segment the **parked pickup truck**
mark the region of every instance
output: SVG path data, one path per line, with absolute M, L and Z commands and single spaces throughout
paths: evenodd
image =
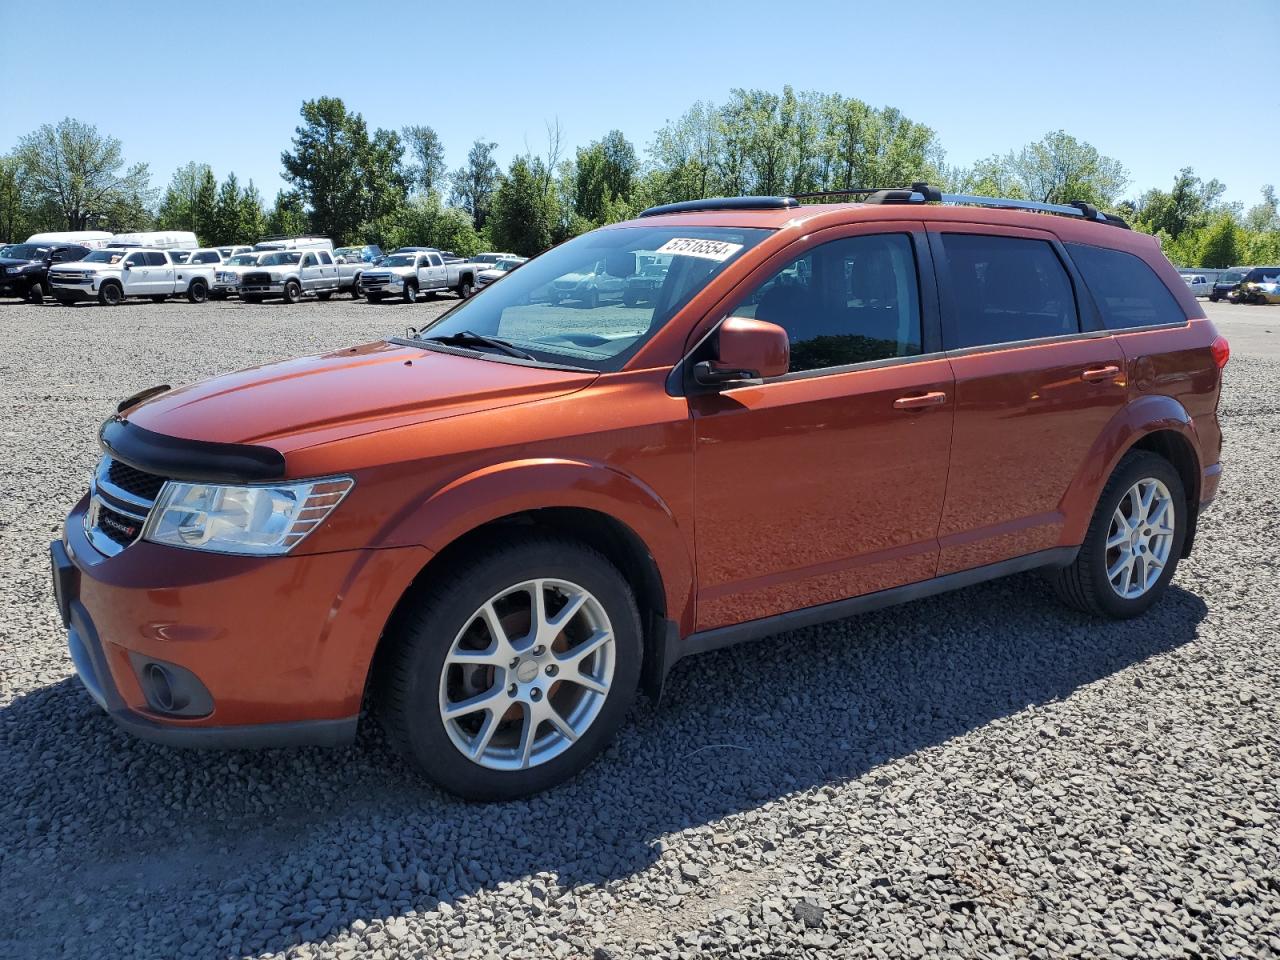
M 360 282 L 360 290 L 370 302 L 378 302 L 387 297 L 399 297 L 408 302 L 415 302 L 420 295 L 445 290 L 450 286 L 450 265 L 445 263 L 440 253 L 433 250 L 417 252 L 396 252 L 385 257 L 375 266 L 366 268 Z
M 96 299 L 102 305 L 117 306 L 127 297 L 147 297 L 158 303 L 173 295 L 184 295 L 193 303 L 205 302 L 213 282 L 216 266 L 212 264 L 176 264 L 167 251 L 133 247 L 112 247 L 93 251 L 79 261 L 57 265 L 49 270 L 50 291 L 54 298 L 67 305 Z
M 210 289 L 210 296 L 214 299 L 223 299 L 239 295 L 242 276 L 248 270 L 259 265 L 264 258 L 273 254 L 269 252 L 248 250 L 234 255 L 226 259 L 217 267 L 214 282 Z
M 240 295 L 243 302 L 254 303 L 271 298 L 283 299 L 287 303 L 297 303 L 305 296 L 314 296 L 321 300 L 327 300 L 342 287 L 339 270 L 330 251 L 325 249 L 279 250 L 267 252 L 258 262 L 254 269 L 247 270 L 241 275 Z

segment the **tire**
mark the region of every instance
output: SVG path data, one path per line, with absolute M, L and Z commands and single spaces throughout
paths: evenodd
M 253 304 L 258 304 L 262 303 L 262 297 L 258 295 L 243 295 L 241 298 L 244 303 Z
M 352 299 L 356 300 L 361 299 L 360 284 L 362 275 L 358 274 L 353 278 L 353 284 L 351 290 Z
M 1216 294 L 1209 294 L 1209 300 L 1212 304 L 1218 302 L 1219 298 Z
M 112 282 L 108 282 L 103 284 L 99 291 L 98 297 L 99 303 L 105 306 L 118 306 L 123 300 L 123 296 L 122 289 L 118 283 Z
M 405 303 L 416 303 L 418 299 L 418 289 L 416 285 L 412 283 L 406 283 L 402 293 L 402 297 Z
M 1169 461 L 1152 452 L 1136 450 L 1128 453 L 1120 462 L 1105 486 L 1076 559 L 1068 566 L 1049 572 L 1049 579 L 1060 599 L 1068 605 L 1095 616 L 1113 619 L 1128 619 L 1142 614 L 1160 599 L 1174 575 L 1182 550 L 1188 524 L 1186 495 L 1180 475 Z M 1118 512 L 1133 514 L 1134 508 L 1131 491 L 1153 483 L 1157 485 L 1151 510 L 1167 494 L 1168 504 L 1165 511 L 1172 511 L 1173 531 L 1166 537 L 1142 538 L 1142 530 L 1158 530 L 1164 526 L 1137 524 L 1138 544 L 1148 558 L 1154 559 L 1163 552 L 1165 558 L 1157 577 L 1137 595 L 1122 596 L 1123 574 L 1116 574 L 1121 584 L 1116 586 L 1108 575 L 1109 563 L 1114 569 L 1132 547 L 1128 545 L 1109 549 L 1107 545 Z M 1148 560 L 1139 553 L 1131 575 L 1149 577 Z
M 301 300 L 302 294 L 301 288 L 298 282 L 294 280 L 290 280 L 285 283 L 283 293 L 283 299 L 286 304 L 296 304 Z
M 457 289 L 459 297 L 463 300 L 469 300 L 474 294 L 474 288 L 470 279 L 463 279 L 460 283 Z
M 44 288 L 41 282 L 37 281 L 31 283 L 25 296 L 26 300 L 31 303 L 42 303 L 44 296 Z
M 404 604 L 389 627 L 376 671 L 375 708 L 393 746 L 440 787 L 471 800 L 501 800 L 532 795 L 567 780 L 587 766 L 615 735 L 634 699 L 640 675 L 642 648 L 640 620 L 633 594 L 624 577 L 602 554 L 574 540 L 545 534 L 501 542 L 457 562 Z M 583 596 L 583 603 L 561 632 L 530 639 L 531 593 L 523 587 L 536 578 L 559 581 L 542 594 L 547 611 L 554 596 Z M 590 688 L 566 679 L 573 667 L 561 658 L 607 628 L 613 639 L 589 654 L 587 675 L 597 687 Z M 492 665 L 463 666 L 449 661 L 459 643 L 475 654 L 479 642 L 494 650 Z M 477 709 L 445 720 L 443 702 L 458 703 L 477 695 L 492 695 L 496 710 Z M 522 637 L 502 645 L 487 628 L 484 607 L 492 608 L 504 629 Z M 570 739 L 551 720 L 532 721 L 533 739 L 524 736 L 531 715 L 558 707 L 557 717 L 577 734 Z M 463 753 L 465 743 L 479 747 L 482 763 Z M 521 766 L 521 749 L 529 743 L 529 765 Z
M 188 301 L 194 304 L 204 303 L 208 298 L 208 288 L 207 284 L 204 280 L 197 278 L 192 281 L 187 292 Z
M 329 291 L 317 294 L 317 299 L 323 301 L 327 301 L 331 299 L 333 295 L 333 291 Z

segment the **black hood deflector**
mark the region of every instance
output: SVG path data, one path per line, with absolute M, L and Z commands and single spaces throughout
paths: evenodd
M 138 426 L 118 415 L 106 420 L 100 432 L 100 443 L 106 453 L 115 459 L 144 472 L 175 480 L 239 483 L 257 483 L 281 479 L 285 474 L 285 457 L 278 451 L 265 446 L 195 440 L 160 434 Z

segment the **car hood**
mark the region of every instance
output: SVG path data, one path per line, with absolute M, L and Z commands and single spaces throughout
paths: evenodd
M 53 268 L 60 272 L 85 272 L 89 273 L 114 270 L 119 271 L 123 266 L 123 261 L 113 264 L 97 262 L 72 261 L 53 265 Z
M 258 366 L 166 392 L 124 412 L 125 418 L 143 428 L 166 435 L 217 442 L 266 444 L 285 453 L 332 440 L 534 401 L 575 391 L 589 385 L 598 374 L 551 369 L 457 355 L 382 341 L 331 353 Z
M 593 278 L 595 274 L 579 273 L 570 273 L 561 276 L 555 279 L 554 284 L 561 285 L 578 284 L 582 282 Z
M 14 258 L 0 257 L 0 266 L 7 267 L 20 266 L 24 266 L 43 263 L 41 261 L 20 259 Z

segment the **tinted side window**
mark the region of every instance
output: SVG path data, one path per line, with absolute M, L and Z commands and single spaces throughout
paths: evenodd
M 734 310 L 734 315 L 758 318 L 782 326 L 790 335 L 792 372 L 854 364 L 921 353 L 921 319 L 915 258 L 910 237 L 904 233 L 849 237 L 820 245 L 778 271 Z
M 1066 244 L 1068 252 L 1093 295 L 1105 326 L 1111 330 L 1160 324 L 1182 324 L 1188 319 L 1172 294 L 1151 268 L 1142 259 L 1129 253 L 1081 244 Z
M 944 316 L 944 345 L 948 350 L 1072 334 L 1080 330 L 1071 280 L 1051 244 L 1045 241 L 997 236 L 948 233 L 941 235 L 950 275 L 948 306 Z
M 317 264 L 316 258 L 314 254 L 306 254 L 302 260 L 301 265 L 305 267 L 314 266 Z
M 431 266 L 439 266 L 443 264 L 443 261 L 439 255 L 435 254 L 430 254 L 428 257 L 428 264 Z
M 146 257 L 145 253 L 139 252 L 135 252 L 126 257 L 125 263 L 130 266 L 141 266 L 146 265 Z
M 169 264 L 163 252 L 149 251 L 146 255 L 148 266 L 163 266 Z
M 329 265 L 333 263 L 331 256 L 327 251 L 321 251 L 317 254 L 322 264 Z

